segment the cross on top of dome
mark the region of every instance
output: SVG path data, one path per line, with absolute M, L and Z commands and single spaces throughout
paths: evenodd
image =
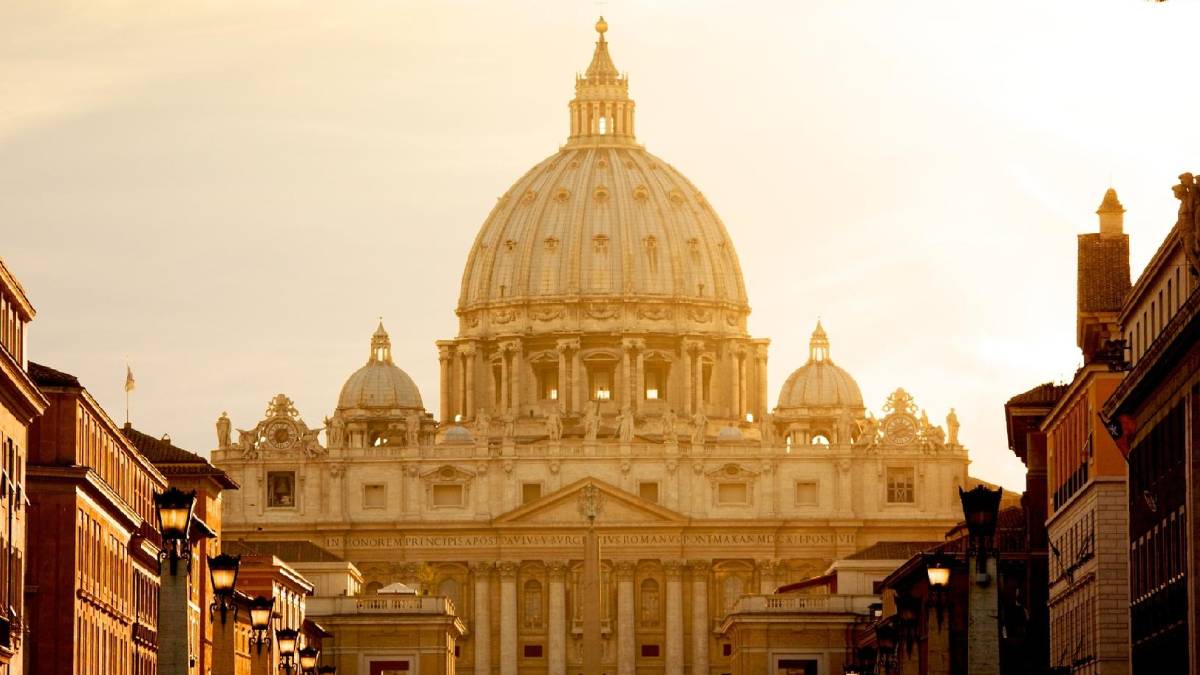
M 634 102 L 628 97 L 628 77 L 620 74 L 609 53 L 605 35 L 609 25 L 601 16 L 595 26 L 598 35 L 592 59 L 584 75 L 576 77 L 576 97 L 570 102 L 571 130 L 568 145 L 597 144 L 617 145 L 634 143 Z

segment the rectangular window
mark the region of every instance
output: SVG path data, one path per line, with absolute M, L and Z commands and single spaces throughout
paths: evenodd
M 645 365 L 644 380 L 644 398 L 648 400 L 662 400 L 666 399 L 666 387 L 667 373 L 664 365 Z
M 370 509 L 381 509 L 386 507 L 386 497 L 385 486 L 382 484 L 370 484 L 363 487 L 363 507 Z
M 732 645 L 729 643 L 723 643 L 722 646 L 722 655 L 726 657 L 731 656 L 732 650 Z
M 528 504 L 542 497 L 542 483 L 522 483 L 522 504 Z
M 711 385 L 713 370 L 713 364 L 709 363 L 704 363 L 702 367 L 702 399 L 704 403 L 710 403 L 711 395 Z
M 641 656 L 644 658 L 655 658 L 659 657 L 660 653 L 659 645 L 655 644 L 643 644 L 641 647 Z
M 295 472 L 267 472 L 267 506 L 276 508 L 295 506 Z
M 529 659 L 539 659 L 543 657 L 543 648 L 541 644 L 525 644 L 523 647 L 523 657 Z
M 800 481 L 795 484 L 795 506 L 814 506 L 818 505 L 818 496 L 817 483 L 812 481 Z
M 462 485 L 452 484 L 437 484 L 432 486 L 431 494 L 434 507 L 462 507 L 464 502 L 463 498 L 464 492 Z
M 659 499 L 659 484 L 656 482 L 639 482 L 638 487 L 638 493 L 641 498 L 651 502 L 658 503 Z
M 741 482 L 728 482 L 718 484 L 718 492 L 717 496 L 718 504 L 723 505 L 745 505 L 749 503 L 749 487 L 747 483 Z
M 914 482 L 914 470 L 910 468 L 888 468 L 886 478 L 887 502 L 895 504 L 906 504 L 915 502 Z
M 591 400 L 602 401 L 607 401 L 612 399 L 614 372 L 612 367 L 608 366 L 594 366 L 589 368 L 590 382 L 590 394 Z
M 553 401 L 559 399 L 558 380 L 558 370 L 556 365 L 554 366 L 543 366 L 538 369 L 537 374 L 537 378 L 539 394 L 539 399 L 545 401 Z

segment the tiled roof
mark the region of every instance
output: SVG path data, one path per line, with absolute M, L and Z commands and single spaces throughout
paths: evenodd
M 40 387 L 82 387 L 76 376 L 30 361 L 27 364 L 27 371 L 31 380 Z
M 1077 283 L 1078 309 L 1082 312 L 1119 311 L 1131 287 L 1129 261 L 1129 244 L 1127 234 L 1116 237 L 1102 235 L 1098 233 L 1078 235 L 1078 264 Z
M 882 541 L 847 556 L 846 560 L 906 560 L 917 554 L 935 547 L 942 543 L 937 541 Z
M 1056 385 L 1048 382 L 1037 386 L 1013 397 L 1006 403 L 1010 405 L 1042 405 L 1053 406 L 1069 386 L 1065 384 Z
M 272 555 L 288 563 L 323 562 L 342 562 L 343 559 L 309 541 L 303 540 L 263 541 L 227 540 L 222 543 L 222 550 L 232 555 Z
M 123 434 L 148 459 L 154 464 L 165 463 L 177 464 L 182 463 L 208 464 L 207 460 L 191 452 L 173 445 L 169 437 L 155 438 L 137 430 L 127 423 L 122 429 Z

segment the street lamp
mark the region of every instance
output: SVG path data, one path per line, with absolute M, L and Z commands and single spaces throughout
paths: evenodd
M 250 614 L 252 633 L 249 643 L 255 645 L 257 653 L 261 654 L 263 645 L 269 643 L 271 638 L 269 632 L 271 619 L 274 609 L 274 598 L 266 598 L 262 596 L 257 596 L 250 602 Z
M 930 590 L 930 596 L 931 604 L 935 607 L 939 630 L 942 626 L 944 610 L 948 593 L 953 561 L 950 557 L 940 552 L 926 555 L 925 559 L 927 576 Z
M 877 602 L 878 603 L 872 603 L 869 605 L 870 617 L 872 620 L 877 621 L 882 617 L 883 605 Z
M 177 575 L 177 564 L 180 559 L 186 559 L 190 571 L 191 560 L 190 531 L 196 498 L 196 491 L 184 492 L 176 487 L 171 487 L 164 492 L 155 494 L 154 499 L 160 532 L 162 539 L 162 548 L 159 555 L 160 560 L 169 560 L 171 576 Z
M 315 670 L 319 658 L 320 650 L 314 647 L 310 646 L 299 651 L 299 661 L 302 673 L 309 674 Z
M 996 529 L 1000 499 L 1003 492 L 1003 487 L 992 491 L 983 485 L 978 485 L 970 491 L 959 490 L 964 516 L 969 536 L 967 556 L 974 552 L 976 556 L 976 584 L 985 585 L 989 582 L 986 564 L 986 560 L 992 549 L 992 542 Z
M 896 628 L 888 623 L 884 623 L 876 627 L 876 637 L 878 662 L 884 672 L 890 672 L 891 667 L 895 662 L 895 654 L 897 643 L 897 632 Z
M 291 675 L 293 667 L 293 659 L 295 655 L 298 639 L 298 631 L 291 629 L 280 629 L 276 631 L 276 642 L 279 652 L 280 663 L 278 667 Z
M 233 600 L 235 586 L 240 567 L 240 557 L 223 553 L 215 557 L 209 557 L 208 562 L 213 589 L 214 600 L 211 605 L 210 622 L 213 614 L 219 609 L 223 624 L 225 624 L 228 610 L 233 607 L 235 621 L 237 614 L 237 607 Z

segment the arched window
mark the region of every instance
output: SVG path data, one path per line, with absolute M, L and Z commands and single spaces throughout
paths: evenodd
M 744 589 L 743 580 L 738 576 L 733 575 L 726 577 L 722 585 L 722 603 L 726 612 L 732 611 L 738 600 L 743 595 Z
M 540 583 L 536 580 L 528 580 L 524 585 L 524 608 L 523 617 L 525 627 L 535 628 L 541 626 L 542 622 L 542 588 Z
M 645 579 L 641 585 L 641 622 L 643 626 L 655 626 L 659 625 L 660 617 L 660 604 L 659 585 L 655 579 Z
M 379 590 L 383 587 L 382 583 L 377 581 L 373 581 L 367 584 L 365 592 L 368 595 L 373 595 L 377 594 Z
M 604 136 L 607 132 L 607 117 L 601 116 L 598 121 L 599 134 Z
M 817 433 L 812 437 L 811 442 L 812 445 L 819 445 L 828 446 L 830 443 L 828 436 L 823 433 Z
M 457 580 L 450 578 L 446 578 L 441 581 L 438 587 L 438 594 L 451 600 L 456 610 L 462 612 L 462 606 L 460 602 L 460 586 Z

